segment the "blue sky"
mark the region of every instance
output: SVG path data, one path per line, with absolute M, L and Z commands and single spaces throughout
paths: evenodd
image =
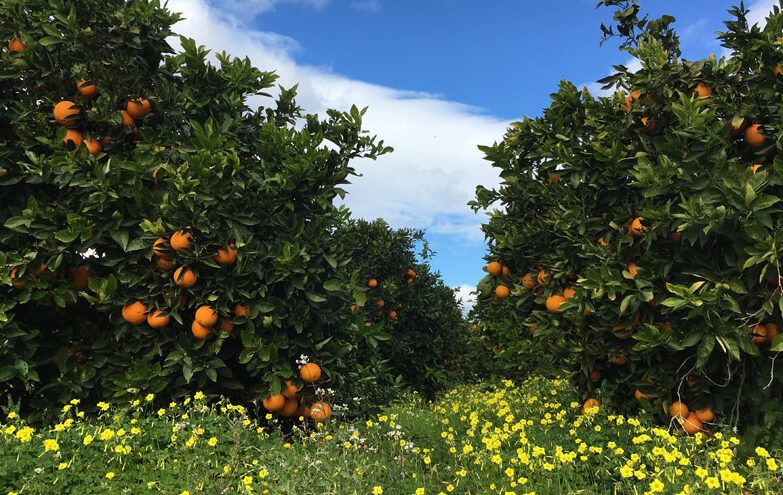
M 612 64 L 628 63 L 629 57 L 610 42 L 600 48 L 600 22 L 611 23 L 610 9 L 595 9 L 596 0 L 317 0 L 170 0 L 169 5 L 188 17 L 177 30 L 216 50 L 224 49 L 237 56 L 249 56 L 258 67 L 277 70 L 284 85 L 300 83 L 300 102 L 307 111 L 320 112 L 331 107 L 346 109 L 352 103 L 370 107 L 365 124 L 397 149 L 395 153 L 376 162 L 356 164 L 363 177 L 355 178 L 346 203 L 358 216 L 387 218 L 392 225 L 424 228 L 436 256 L 433 264 L 450 286 L 462 286 L 465 293 L 484 275 L 481 269 L 486 248 L 479 227 L 483 216 L 474 216 L 466 205 L 478 183 L 488 186 L 497 184 L 497 173 L 483 161 L 475 146 L 501 139 L 506 125 L 512 120 L 540 114 L 561 78 L 583 86 L 609 74 Z M 734 1 L 712 0 L 669 2 L 642 0 L 642 7 L 659 16 L 664 10 L 676 17 L 685 58 L 699 58 L 722 50 L 714 38 Z M 768 12 L 773 0 L 753 0 L 746 3 L 757 15 Z

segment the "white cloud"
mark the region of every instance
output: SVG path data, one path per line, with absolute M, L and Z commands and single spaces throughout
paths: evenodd
M 377 12 L 382 10 L 382 4 L 380 0 L 355 0 L 351 2 L 351 6 L 356 9 L 368 12 Z
M 466 314 L 472 309 L 475 304 L 477 300 L 476 287 L 469 285 L 461 285 L 455 288 L 455 294 L 458 301 L 462 305 L 463 313 Z
M 276 5 L 282 3 L 294 3 L 303 4 L 315 8 L 323 8 L 330 0 L 206 0 L 212 8 L 212 14 L 216 17 L 224 19 L 230 18 L 235 22 L 249 21 L 261 14 L 270 10 L 273 10 Z M 174 7 L 175 2 L 170 2 L 169 5 L 173 10 L 181 10 Z
M 603 85 L 597 82 L 592 82 L 590 83 L 584 83 L 578 86 L 579 88 L 586 86 L 591 95 L 595 97 L 608 96 L 614 93 L 615 89 L 614 87 L 606 90 L 602 88 Z M 642 68 L 640 59 L 633 57 L 623 64 L 630 72 L 634 73 L 638 71 Z M 607 76 L 614 73 L 614 68 L 610 71 L 607 71 Z
M 175 30 L 216 51 L 224 50 L 236 56 L 248 56 L 254 64 L 264 70 L 274 70 L 281 76 L 279 83 L 287 87 L 299 82 L 299 104 L 309 112 L 323 113 L 327 108 L 346 110 L 353 104 L 370 107 L 364 125 L 396 150 L 375 162 L 357 162 L 357 169 L 364 176 L 353 179 L 346 202 L 356 215 L 368 219 L 383 217 L 394 227 L 406 226 L 482 238 L 479 227 L 484 217 L 475 215 L 465 204 L 473 198 L 476 184 L 494 187 L 499 177 L 475 146 L 501 140 L 509 122 L 486 114 L 476 108 L 425 93 L 386 87 L 355 80 L 333 73 L 327 68 L 298 64 L 293 56 L 298 46 L 294 40 L 280 35 L 252 30 L 216 16 L 213 7 L 204 0 L 170 0 L 170 8 L 184 13 L 186 19 L 175 26 Z M 268 99 L 260 99 L 253 104 L 269 105 Z
M 775 6 L 779 4 L 778 0 L 756 0 L 749 4 L 746 8 L 750 11 L 747 17 L 749 25 L 758 24 L 762 29 L 766 24 L 766 18 Z

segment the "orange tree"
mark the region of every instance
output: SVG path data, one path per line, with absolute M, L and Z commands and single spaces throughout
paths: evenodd
M 649 20 L 632 0 L 605 0 L 600 3 L 617 7 L 614 27 L 602 26 L 605 37 L 620 36 L 622 48 L 642 62 L 637 73 L 620 66 L 602 82 L 618 91 L 600 99 L 563 81 L 543 115 L 512 124 L 502 142 L 481 148 L 500 173 L 502 182 L 495 191 L 479 186 L 473 208 L 491 210 L 484 230 L 492 248 L 488 259 L 509 265 L 509 273 L 488 274 L 480 283 L 481 306 L 507 306 L 508 312 L 479 309 L 521 353 L 506 349 L 510 357 L 521 362 L 534 353 L 550 353 L 583 387 L 586 398 L 596 394 L 631 408 L 637 403 L 668 418 L 667 405 L 678 399 L 694 410 L 712 409 L 723 422 L 764 425 L 781 420 L 781 363 L 775 359 L 783 347 L 783 338 L 777 335 L 783 309 L 780 269 L 783 222 L 780 199 L 783 194 L 783 115 L 780 107 L 783 16 L 776 8 L 763 29 L 748 25 L 744 7 L 731 9 L 733 17 L 719 37 L 731 56 L 692 61 L 682 59 L 670 16 Z M 498 301 L 497 286 L 511 287 L 509 300 Z
M 467 334 L 467 327 L 453 290 L 445 285 L 439 274 L 431 271 L 428 263 L 432 255 L 421 231 L 409 229 L 391 229 L 385 221 L 379 219 L 374 221 L 352 220 L 342 225 L 337 231 L 336 239 L 341 251 L 351 255 L 350 269 L 353 273 L 355 286 L 364 286 L 365 290 L 356 296 L 357 303 L 350 308 L 357 326 L 365 337 L 350 362 L 356 362 L 356 369 L 368 368 L 363 380 L 356 380 L 346 373 L 345 378 L 354 382 L 358 391 L 355 395 L 366 395 L 367 387 L 372 387 L 379 402 L 388 401 L 388 391 L 398 386 L 416 390 L 429 397 L 462 376 L 460 357 L 464 351 Z
M 362 110 L 329 111 L 325 119 L 303 113 L 295 101 L 295 89 L 282 89 L 269 106 L 250 108 L 248 97 L 265 96 L 277 76 L 251 66 L 250 61 L 216 53 L 216 65 L 207 61 L 208 50 L 182 37 L 182 51 L 174 54 L 167 41 L 179 16 L 164 9 L 157 0 L 81 0 L 77 1 L 9 0 L 0 4 L 0 37 L 5 40 L 0 73 L 0 393 L 24 399 L 34 408 L 70 398 L 120 397 L 138 390 L 177 395 L 195 389 L 253 399 L 281 389 L 281 379 L 292 377 L 300 387 L 298 368 L 302 356 L 323 366 L 322 384 L 338 371 L 329 365 L 350 350 L 356 334 L 348 310 L 353 292 L 341 275 L 345 255 L 327 238 L 349 213 L 332 205 L 353 170 L 349 161 L 391 151 L 362 130 Z

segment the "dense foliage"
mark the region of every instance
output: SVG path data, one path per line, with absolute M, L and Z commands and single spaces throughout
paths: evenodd
M 512 124 L 502 142 L 481 148 L 500 173 L 503 183 L 494 191 L 479 186 L 473 207 L 491 210 L 484 231 L 491 244 L 490 260 L 509 266 L 509 274 L 487 275 L 479 286 L 483 296 L 475 313 L 491 330 L 502 366 L 509 369 L 539 362 L 541 353 L 569 372 L 588 398 L 600 387 L 604 397 L 629 409 L 638 405 L 668 419 L 671 401 L 681 400 L 693 410 L 711 409 L 722 422 L 757 426 L 747 431 L 775 435 L 781 421 L 783 373 L 776 358 L 783 347 L 783 337 L 777 336 L 783 313 L 783 279 L 780 274 L 783 219 L 780 200 L 783 195 L 783 115 L 781 111 L 783 14 L 776 7 L 763 28 L 747 25 L 747 11 L 741 6 L 730 11 L 733 17 L 719 37 L 729 56 L 691 61 L 682 58 L 671 18 L 647 19 L 633 0 L 605 0 L 600 3 L 618 7 L 615 26 L 602 28 L 606 37 L 620 36 L 623 48 L 642 63 L 635 73 L 621 66 L 603 82 L 616 93 L 598 98 L 563 81 L 543 115 Z M 512 289 L 509 297 L 496 291 L 500 284 Z
M 221 52 L 209 63 L 207 50 L 181 37 L 182 50 L 175 54 L 167 41 L 179 16 L 163 8 L 158 0 L 10 0 L 0 3 L 0 39 L 8 40 L 0 58 L 0 394 L 24 399 L 32 412 L 77 396 L 87 404 L 103 397 L 121 397 L 141 390 L 177 397 L 196 387 L 242 400 L 255 399 L 280 390 L 282 378 L 297 377 L 302 355 L 322 365 L 321 384 L 352 364 L 339 359 L 363 339 L 349 312 L 356 291 L 346 273 L 348 254 L 328 239 L 349 213 L 333 204 L 353 170 L 350 161 L 391 151 L 361 129 L 363 110 L 330 111 L 324 120 L 303 113 L 294 100 L 295 89 L 282 89 L 269 106 L 251 108 L 247 99 L 265 95 L 277 77 Z

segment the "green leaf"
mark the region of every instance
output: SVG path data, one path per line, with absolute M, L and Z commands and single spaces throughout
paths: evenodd
M 129 239 L 129 234 L 127 230 L 122 229 L 120 230 L 112 230 L 110 233 L 111 238 L 120 245 L 123 250 L 127 252 L 127 250 Z
M 702 368 L 709 358 L 712 352 L 715 345 L 716 341 L 715 337 L 711 335 L 706 335 L 699 345 L 697 349 L 697 357 L 696 368 Z
M 323 285 L 324 289 L 331 292 L 335 292 L 340 290 L 342 286 L 342 282 L 340 280 L 336 279 L 331 279 L 326 281 Z
M 63 41 L 63 39 L 53 36 L 47 36 L 39 39 L 38 42 L 41 45 L 45 47 L 46 47 L 64 42 Z

